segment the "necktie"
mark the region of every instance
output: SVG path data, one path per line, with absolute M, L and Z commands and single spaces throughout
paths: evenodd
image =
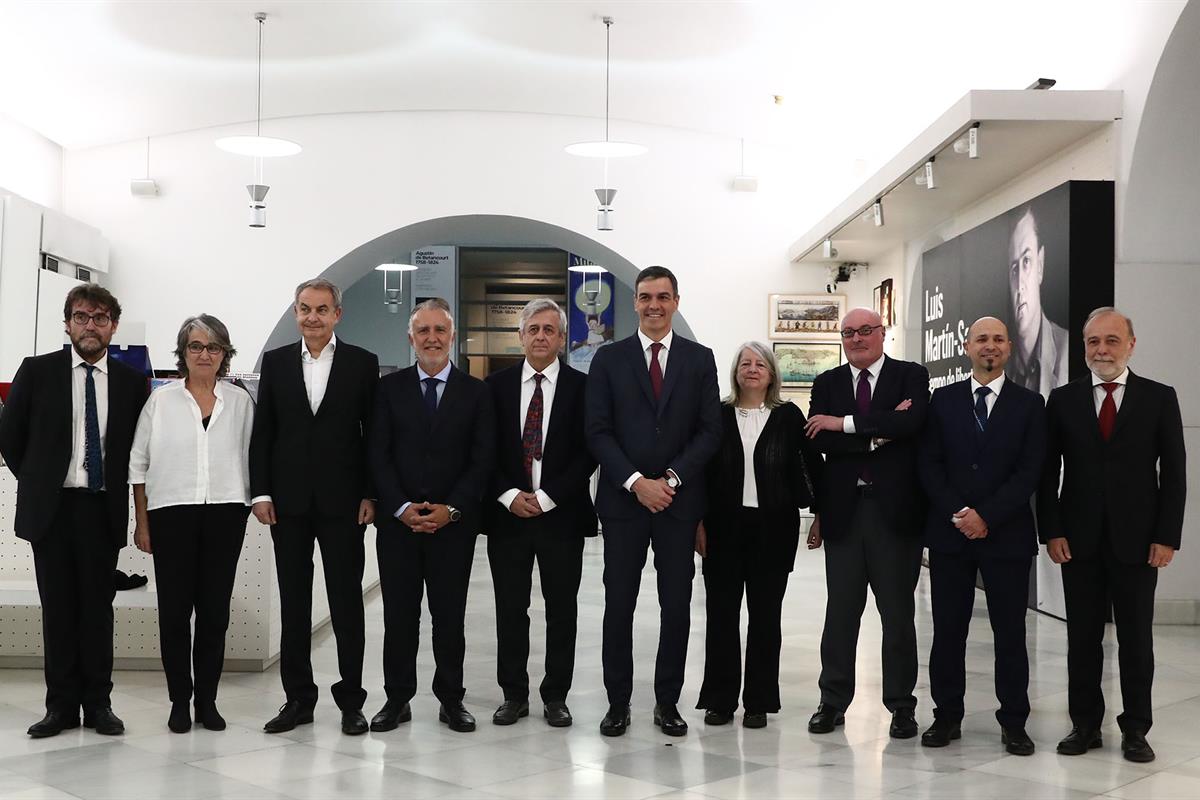
M 103 468 L 94 374 L 95 366 L 85 363 L 86 374 L 85 385 L 85 464 L 87 475 L 87 487 L 89 491 L 98 492 L 103 488 Z
M 1112 434 L 1116 422 L 1117 411 L 1113 393 L 1120 384 L 1109 382 L 1101 384 L 1106 392 L 1106 396 L 1102 402 L 1098 417 L 1100 431 L 1103 439 L 1108 442 Z
M 975 390 L 975 416 L 978 429 L 982 434 L 986 429 L 988 416 L 988 412 L 986 400 L 991 390 L 987 386 L 982 386 Z
M 543 394 L 541 385 L 544 375 L 538 373 L 533 376 L 535 381 L 535 388 L 529 404 L 525 420 L 522 440 L 524 468 L 529 490 L 533 491 L 532 466 L 534 460 L 541 460 L 543 453 L 542 424 L 543 416 Z
M 856 393 L 856 404 L 857 414 L 866 415 L 870 413 L 871 387 L 869 382 L 871 374 L 868 369 L 860 370 Z M 872 483 L 869 469 L 864 465 L 859 469 L 859 479 L 864 483 Z
M 651 355 L 649 367 L 649 376 L 654 396 L 657 402 L 661 395 L 663 384 L 663 374 L 659 358 L 659 354 L 664 347 L 661 342 L 654 342 L 650 345 Z
M 422 380 L 425 385 L 424 398 L 428 410 L 431 415 L 435 413 L 438 405 L 437 388 L 440 380 L 434 377 L 430 377 Z

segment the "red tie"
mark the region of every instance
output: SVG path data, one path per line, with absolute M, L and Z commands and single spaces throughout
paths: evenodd
M 542 423 L 543 417 L 543 394 L 541 385 L 544 375 L 540 373 L 534 374 L 535 386 L 528 408 L 522 437 L 523 459 L 523 464 L 530 491 L 533 491 L 532 480 L 532 466 L 534 460 L 541 460 L 543 455 Z
M 659 354 L 664 346 L 661 342 L 654 342 L 650 345 L 651 355 L 649 367 L 649 376 L 654 396 L 657 402 L 661 395 L 663 384 L 663 374 L 659 359 Z
M 1113 397 L 1114 390 L 1121 384 L 1110 382 L 1100 384 L 1107 392 L 1100 409 L 1098 419 L 1101 436 L 1106 442 L 1110 439 L 1114 428 L 1117 414 L 1116 404 Z

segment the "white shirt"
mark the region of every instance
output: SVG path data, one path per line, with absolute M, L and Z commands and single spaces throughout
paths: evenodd
M 877 383 L 882 366 L 886 356 L 881 356 L 878 360 L 867 367 L 868 377 L 868 382 L 872 396 Z M 859 376 L 862 371 L 851 364 L 849 365 L 852 376 L 852 396 L 857 398 L 857 391 Z M 854 434 L 856 429 L 853 415 L 848 415 L 843 418 L 843 433 Z
M 1109 382 L 1118 384 L 1113 393 L 1113 398 L 1116 409 L 1119 413 L 1129 372 L 1127 367 L 1121 374 Z M 1098 418 L 1102 404 L 1107 393 L 1102 384 L 1106 382 L 1093 372 L 1092 379 L 1095 410 Z
M 301 356 L 303 376 L 307 395 L 312 413 L 316 414 L 322 402 L 327 389 L 330 374 L 337 344 L 336 335 L 332 335 L 330 340 L 317 356 L 313 357 L 305 343 L 301 341 Z
M 988 384 L 982 384 L 977 381 L 973 375 L 970 380 L 972 396 L 972 405 L 975 401 L 975 392 L 980 388 L 986 385 L 990 390 L 985 397 L 985 402 L 989 419 L 997 399 L 1005 383 L 1005 376 L 1002 372 L 998 377 L 994 379 Z
M 72 449 L 70 465 L 63 484 L 64 488 L 88 488 L 86 460 L 86 389 L 87 363 L 72 347 Z M 106 464 L 104 458 L 106 454 L 105 442 L 108 416 L 108 355 L 106 351 L 94 365 L 93 378 L 95 389 L 102 462 Z
M 546 442 L 556 382 L 560 371 L 560 362 L 556 359 L 542 371 L 543 379 L 541 383 L 543 399 L 542 428 L 543 450 Z M 522 371 L 519 429 L 523 432 L 528 409 L 537 385 L 534 377 L 537 372 L 526 359 Z M 531 472 L 533 491 L 543 512 L 547 512 L 556 507 L 556 503 L 541 489 L 542 459 L 533 459 Z M 516 488 L 512 488 L 499 495 L 498 502 L 507 510 L 520 491 Z
M 739 430 L 744 458 L 744 472 L 742 505 L 745 507 L 758 508 L 758 503 L 755 468 L 754 464 L 754 453 L 757 442 L 770 415 L 770 410 L 762 406 L 756 409 L 735 408 L 735 416 Z
M 200 408 L 181 379 L 163 386 L 150 394 L 139 418 L 130 455 L 129 484 L 145 484 L 148 510 L 177 505 L 235 503 L 250 505 L 248 454 L 253 421 L 254 406 L 249 394 L 237 387 L 218 380 L 214 388 L 216 401 L 207 430 L 203 427 Z
M 423 399 L 426 389 L 425 380 L 432 378 L 438 378 L 435 390 L 438 402 L 440 405 L 452 367 L 452 363 L 448 361 L 446 365 L 435 375 L 430 375 L 424 371 L 422 367 L 417 365 L 416 369 L 418 380 L 418 387 Z M 398 519 L 411 504 L 411 501 L 405 503 L 395 512 L 394 517 Z
M 669 351 L 673 340 L 673 330 L 671 330 L 659 341 L 663 345 L 658 354 L 658 363 L 665 379 Z M 655 342 L 639 328 L 637 333 L 642 347 L 647 371 L 650 367 L 650 360 L 652 356 L 652 346 Z M 632 491 L 632 486 L 639 478 L 644 477 L 640 471 L 635 471 L 623 482 L 623 487 L 628 491 Z

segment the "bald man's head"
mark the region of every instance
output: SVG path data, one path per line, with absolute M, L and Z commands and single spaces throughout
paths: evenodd
M 878 313 L 866 308 L 854 308 L 842 320 L 841 329 L 842 343 L 848 362 L 857 369 L 865 369 L 882 357 L 885 334 L 885 329 Z
M 988 383 L 1002 373 L 1011 353 L 1011 343 L 1005 323 L 995 317 L 985 316 L 974 321 L 967 332 L 966 351 L 971 361 L 973 374 L 980 383 Z

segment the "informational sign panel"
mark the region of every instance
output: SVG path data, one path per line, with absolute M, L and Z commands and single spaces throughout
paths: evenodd
M 453 246 L 429 246 L 412 251 L 412 264 L 418 268 L 411 276 L 410 307 L 432 297 L 440 297 L 446 300 L 454 311 L 457 319 L 457 248 Z
M 573 367 L 587 373 L 596 350 L 613 342 L 615 329 L 615 318 L 613 302 L 614 275 L 601 267 L 594 271 L 569 271 L 568 276 L 568 363 Z M 595 266 L 592 262 L 570 253 L 568 257 L 568 268 Z

